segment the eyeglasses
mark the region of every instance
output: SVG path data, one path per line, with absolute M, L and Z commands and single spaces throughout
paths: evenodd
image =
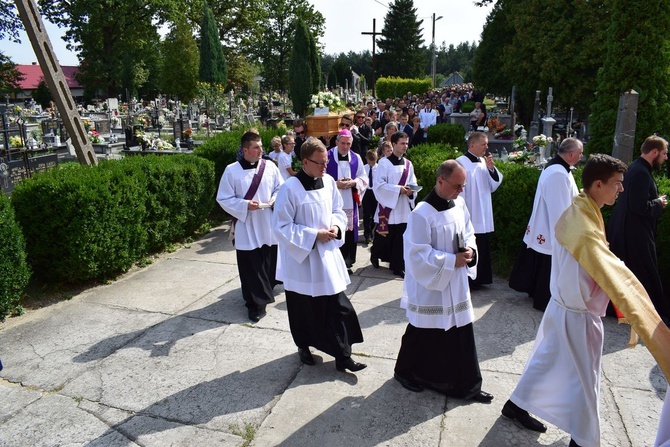
M 340 122 L 339 125 L 339 127 L 343 127 L 350 128 L 351 124 L 352 123 L 346 123 Z
M 306 131 L 307 130 L 303 130 L 298 132 L 297 130 L 296 133 L 298 135 L 305 135 Z
M 448 180 L 444 178 L 441 178 L 446 182 L 450 185 L 450 186 L 456 190 L 462 190 L 466 187 L 466 183 L 460 184 L 456 184 L 456 185 L 452 183 Z
M 323 166 L 324 166 L 328 163 L 326 162 L 319 162 L 312 160 L 308 158 L 305 158 L 305 160 L 307 160 L 315 164 L 320 167 Z
M 363 115 L 359 116 L 356 116 L 357 119 L 363 119 L 366 117 Z

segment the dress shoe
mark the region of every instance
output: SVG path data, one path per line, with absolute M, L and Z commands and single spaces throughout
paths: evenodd
M 370 244 L 370 240 L 371 241 L 369 237 L 366 237 L 364 242 L 366 246 Z
M 300 359 L 303 364 L 311 366 L 315 365 L 316 362 L 308 348 L 306 349 L 298 348 L 298 351 Z
M 424 390 L 423 386 L 412 381 L 408 379 L 406 379 L 394 373 L 394 378 L 406 389 L 413 392 L 421 392 Z
M 378 267 L 379 269 L 379 259 L 374 257 L 371 257 L 370 260 L 372 266 L 377 269 Z
M 249 320 L 251 320 L 253 322 L 259 322 L 261 318 L 261 315 L 258 309 L 249 309 L 248 314 Z
M 571 438 L 569 445 L 569 447 L 580 447 L 579 444 L 578 444 Z
M 348 268 L 347 271 L 349 275 L 353 275 L 353 270 L 350 268 Z
M 527 411 L 522 409 L 512 402 L 509 399 L 505 404 L 502 410 L 502 415 L 508 418 L 518 421 L 521 425 L 527 429 L 538 432 L 543 433 L 547 431 L 547 427 L 539 421 L 531 416 Z
M 398 277 L 404 278 L 405 276 L 405 272 L 402 270 L 394 270 L 393 273 L 396 276 L 400 276 Z
M 470 399 L 480 403 L 488 403 L 492 401 L 494 397 L 493 395 L 484 391 L 480 391 L 479 393 L 470 398 Z
M 345 372 L 346 368 L 352 372 L 356 372 L 361 370 L 367 367 L 368 365 L 356 362 L 349 357 L 347 357 L 340 360 L 336 360 L 336 369 L 341 372 Z

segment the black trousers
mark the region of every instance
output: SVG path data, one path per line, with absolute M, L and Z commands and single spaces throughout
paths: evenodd
M 351 356 L 351 344 L 363 342 L 363 337 L 357 315 L 350 301 L 344 292 L 332 295 L 314 297 L 286 290 L 286 299 L 290 329 L 295 343 L 299 348 L 306 349 L 311 346 L 336 358 L 340 359 Z
M 387 236 L 382 236 L 376 233 L 371 250 L 371 257 L 390 262 L 390 269 L 394 271 L 404 271 L 405 269 L 403 250 L 404 245 L 403 238 L 404 233 L 407 227 L 407 223 L 389 224 L 388 227 L 389 230 Z
M 368 189 L 363 197 L 362 204 L 363 223 L 364 231 L 364 237 L 367 239 L 372 239 L 374 235 L 374 229 L 375 225 L 374 220 L 374 216 L 378 203 L 373 191 L 370 189 Z
M 493 233 L 489 233 L 475 234 L 477 247 L 477 276 L 475 280 L 469 279 L 469 283 L 476 286 L 486 284 L 492 284 L 493 280 L 491 260 L 490 243 L 490 238 Z
M 440 328 L 419 328 L 409 324 L 403 337 L 395 368 L 395 373 L 403 378 L 413 381 L 448 396 L 467 399 L 477 395 L 481 390 L 482 378 L 478 360 L 472 323 L 462 327 L 453 327 L 446 331 Z
M 270 246 L 264 245 L 257 249 L 248 251 L 236 250 L 238 269 L 241 283 L 242 293 L 247 308 L 263 310 L 267 304 L 275 301 L 273 293 L 274 286 L 279 283 L 276 279 L 277 249 L 276 245 Z
M 344 244 L 340 248 L 341 253 L 343 257 L 347 268 L 351 268 L 356 261 L 357 245 L 355 241 L 355 235 L 353 231 L 358 231 L 357 227 L 355 230 L 351 231 L 346 231 L 345 234 Z

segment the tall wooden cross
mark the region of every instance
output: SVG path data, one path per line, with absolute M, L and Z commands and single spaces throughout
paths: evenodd
M 46 82 L 58 108 L 77 155 L 80 164 L 87 165 L 97 165 L 97 158 L 87 134 L 61 67 L 55 55 L 35 0 L 15 0 L 18 11 L 44 76 Z
M 376 41 L 377 35 L 381 35 L 381 32 L 376 32 L 376 19 L 373 18 L 373 28 L 372 32 L 362 32 L 361 35 L 372 35 L 373 42 L 372 59 L 372 79 L 371 81 L 373 97 L 376 97 L 375 90 L 375 79 L 376 75 L 375 68 Z

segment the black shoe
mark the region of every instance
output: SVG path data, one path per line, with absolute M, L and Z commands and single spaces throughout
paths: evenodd
M 336 369 L 341 372 L 345 372 L 346 368 L 352 372 L 356 372 L 366 368 L 367 366 L 366 364 L 358 363 L 351 359 L 351 357 L 347 357 L 340 360 L 336 360 Z
M 308 348 L 306 349 L 298 348 L 298 352 L 300 359 L 303 364 L 311 366 L 315 365 L 316 362 Z
M 379 268 L 379 259 L 374 257 L 371 257 L 370 260 L 371 263 L 374 268 Z
M 421 392 L 424 390 L 423 386 L 412 381 L 408 379 L 406 379 L 394 373 L 394 378 L 406 389 L 413 392 Z
M 394 270 L 393 273 L 396 276 L 400 276 L 398 277 L 404 278 L 405 276 L 405 272 L 402 270 Z
M 370 244 L 370 240 L 371 241 L 369 237 L 366 237 L 364 243 L 366 246 Z
M 492 401 L 494 397 L 493 395 L 484 391 L 480 391 L 479 393 L 471 397 L 470 399 L 480 403 L 488 403 Z
M 570 442 L 568 447 L 580 447 L 579 444 L 578 444 L 571 438 Z
M 253 322 L 259 322 L 261 318 L 261 314 L 259 310 L 257 309 L 249 309 L 248 314 L 249 320 L 251 320 Z
M 531 416 L 527 411 L 522 409 L 512 402 L 509 399 L 505 404 L 502 410 L 502 415 L 506 417 L 519 422 L 526 429 L 542 433 L 547 432 L 547 427 L 539 421 Z
M 347 271 L 349 275 L 353 275 L 353 270 L 350 268 L 348 268 Z

